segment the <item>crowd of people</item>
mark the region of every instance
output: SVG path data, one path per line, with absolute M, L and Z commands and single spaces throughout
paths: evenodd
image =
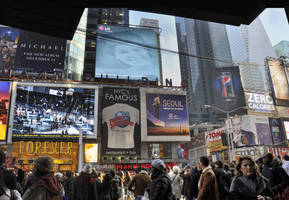
M 289 200 L 289 155 L 283 156 L 283 160 L 279 157 L 275 157 L 270 153 L 265 154 L 264 156 L 255 161 L 249 156 L 243 156 L 239 158 L 237 162 L 233 161 L 229 165 L 220 161 L 210 163 L 209 158 L 205 156 L 201 157 L 198 166 L 187 166 L 181 169 L 179 166 L 167 167 L 163 161 L 159 159 L 155 159 L 151 162 L 152 168 L 150 171 L 142 169 L 132 177 L 129 172 L 119 174 L 112 170 L 105 171 L 104 173 L 100 173 L 89 164 L 85 164 L 82 170 L 79 174 L 74 174 L 71 170 L 64 173 L 53 171 L 54 167 L 53 159 L 48 156 L 42 156 L 35 160 L 32 172 L 27 174 L 22 169 L 15 167 L 13 171 L 5 166 L 6 154 L 0 148 L 0 200 L 107 200 L 176 200 L 285 200 Z

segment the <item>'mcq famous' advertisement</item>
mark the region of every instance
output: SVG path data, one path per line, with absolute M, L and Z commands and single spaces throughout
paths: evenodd
M 190 138 L 189 129 L 189 122 L 187 108 L 186 98 L 186 94 L 180 91 L 178 92 L 176 91 L 152 89 L 147 89 L 147 90 L 143 88 L 141 91 L 142 112 L 143 112 L 142 117 L 142 134 L 142 141 L 186 141 Z
M 55 84 L 39 83 L 35 84 L 31 83 L 17 83 L 13 92 L 13 106 L 11 103 L 13 110 L 11 120 L 13 120 L 12 134 L 14 138 L 36 138 L 40 137 L 47 138 L 57 138 L 78 139 L 80 134 L 85 138 L 96 138 L 97 136 L 96 132 L 97 122 L 95 118 L 97 111 L 97 107 L 94 106 L 98 99 L 98 90 L 97 86 L 92 86 L 86 85 L 85 88 L 78 85 L 74 86 L 70 84 L 69 87 L 64 84 Z
M 273 85 L 274 93 L 277 105 L 284 105 L 284 106 L 288 105 L 289 101 L 289 90 L 288 81 L 286 75 L 285 70 L 280 61 L 276 60 L 268 60 L 267 62 L 268 64 L 271 77 L 272 85 Z
M 0 141 L 2 141 L 6 140 L 6 133 L 8 121 L 8 113 L 10 94 L 10 82 L 0 81 Z
M 95 74 L 96 79 L 102 77 L 100 76 L 111 78 L 127 79 L 129 75 L 129 80 L 139 80 L 143 77 L 147 77 L 151 81 L 160 80 L 159 57 L 157 48 L 158 46 L 156 32 L 152 30 L 117 26 L 99 25 L 98 29 L 96 53 Z
M 102 156 L 118 156 L 120 155 L 133 156 L 139 155 L 140 153 L 140 111 L 139 89 L 130 88 L 112 87 L 103 87 L 102 108 L 102 124 L 101 128 L 102 132 Z

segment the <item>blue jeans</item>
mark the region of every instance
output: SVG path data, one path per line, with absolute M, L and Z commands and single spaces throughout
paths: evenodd
M 142 196 L 138 196 L 134 199 L 137 200 L 141 200 L 142 198 Z

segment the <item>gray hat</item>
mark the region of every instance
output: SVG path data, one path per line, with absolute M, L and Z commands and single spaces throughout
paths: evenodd
M 82 167 L 82 172 L 90 174 L 92 173 L 92 166 L 89 164 L 85 164 L 83 168 Z
M 49 156 L 42 156 L 38 158 L 35 161 L 34 167 L 39 171 L 43 173 L 48 173 L 53 171 L 54 161 L 53 163 L 54 159 Z
M 166 168 L 166 166 L 164 162 L 162 160 L 158 159 L 154 159 L 151 164 L 154 168 L 159 169 Z

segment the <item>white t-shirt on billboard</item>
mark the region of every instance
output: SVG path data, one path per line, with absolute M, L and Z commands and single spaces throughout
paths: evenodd
M 107 123 L 108 131 L 108 142 L 107 147 L 110 148 L 115 148 L 126 149 L 133 148 L 135 147 L 134 140 L 134 128 L 136 123 L 139 124 L 139 110 L 133 107 L 126 104 L 122 104 L 118 103 L 111 106 L 104 108 L 102 114 L 102 123 Z

